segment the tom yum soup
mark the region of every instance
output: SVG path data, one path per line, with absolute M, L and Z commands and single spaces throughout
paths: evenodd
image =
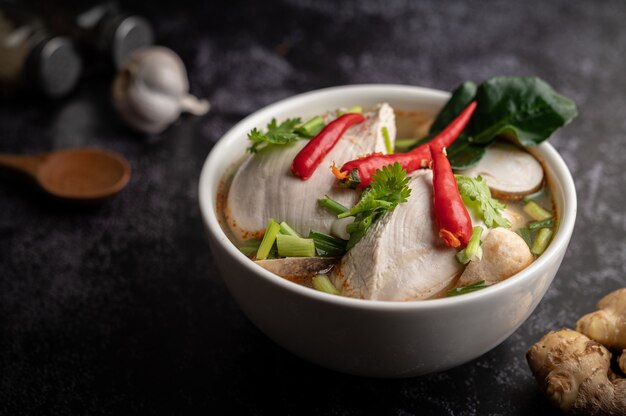
M 468 81 L 459 86 L 439 114 L 395 109 L 384 101 L 371 108 L 333 108 L 306 121 L 298 118 L 274 120 L 249 132 L 248 156 L 225 175 L 217 202 L 222 225 L 234 244 L 260 266 L 290 281 L 333 294 L 364 299 L 409 301 L 457 295 L 475 291 L 505 280 L 531 264 L 549 245 L 559 221 L 542 164 L 527 149 L 545 140 L 577 115 L 574 103 L 537 78 L 497 77 L 477 85 Z

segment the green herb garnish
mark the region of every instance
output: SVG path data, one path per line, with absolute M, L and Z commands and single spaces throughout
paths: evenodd
M 247 150 L 251 153 L 256 153 L 269 145 L 286 145 L 294 142 L 301 137 L 295 130 L 296 128 L 301 122 L 300 118 L 292 118 L 284 121 L 279 125 L 274 118 L 267 126 L 267 132 L 263 133 L 259 130 L 255 128 L 248 134 L 248 138 L 252 143 Z
M 532 253 L 537 256 L 541 255 L 547 247 L 551 239 L 553 234 L 553 230 L 549 228 L 541 228 L 538 232 L 535 240 L 531 248 Z
M 533 222 L 529 224 L 528 225 L 528 229 L 532 231 L 535 230 L 542 228 L 550 228 L 554 227 L 554 222 L 555 224 L 554 218 L 550 218 L 545 220 Z
M 542 207 L 536 202 L 531 200 L 524 205 L 523 210 L 531 217 L 536 221 L 543 221 L 552 218 L 552 214 L 548 211 Z
M 315 137 L 324 127 L 325 125 L 323 118 L 319 116 L 316 116 L 300 126 L 295 130 L 296 133 L 304 137 L 311 138 Z
M 383 167 L 382 170 L 377 170 L 374 174 L 369 188 L 362 193 L 360 201 L 348 211 L 338 215 L 338 218 L 344 218 L 350 216 L 355 216 L 355 221 L 351 224 L 349 224 L 346 228 L 350 236 L 346 249 L 348 250 L 354 246 L 365 234 L 367 230 L 375 220 L 379 218 L 383 213 L 392 211 L 400 203 L 406 202 L 411 193 L 411 189 L 408 185 L 409 179 L 406 175 L 406 171 L 397 162 L 392 165 Z
M 318 204 L 324 207 L 332 213 L 336 215 L 342 214 L 348 210 L 348 208 L 344 206 L 340 203 L 336 201 L 326 195 L 323 199 L 318 199 Z
M 294 229 L 285 222 L 284 221 L 280 223 L 280 233 L 286 235 L 294 236 L 297 237 L 301 237 Z
M 381 132 L 384 140 L 385 149 L 387 154 L 393 154 L 394 152 L 393 145 L 392 147 L 391 141 L 388 130 L 386 126 L 385 126 L 381 128 Z
M 490 229 L 498 226 L 510 228 L 510 221 L 501 215 L 500 210 L 505 208 L 505 205 L 492 197 L 489 189 L 483 178 L 479 176 L 473 179 L 463 175 L 455 175 L 455 177 L 460 194 L 466 206 L 473 210 L 475 214 L 481 218 Z
M 311 257 L 315 256 L 315 247 L 313 239 L 307 239 L 295 236 L 283 234 L 278 234 L 276 237 L 276 244 L 279 257 Z
M 452 289 L 447 292 L 448 297 L 461 295 L 469 293 L 486 288 L 488 285 L 485 284 L 485 280 L 481 280 L 468 285 L 463 287 L 457 288 Z
M 340 295 L 340 293 L 332 283 L 329 278 L 325 275 L 317 275 L 312 278 L 312 284 L 315 289 L 319 291 L 335 295 Z
M 263 260 L 267 258 L 276 240 L 276 236 L 277 236 L 280 230 L 280 224 L 275 221 L 274 219 L 270 219 L 263 238 L 261 243 L 257 251 L 256 258 L 259 260 Z
M 481 247 L 481 240 L 480 240 L 483 230 L 481 226 L 475 226 L 473 230 L 471 238 L 469 242 L 465 248 L 457 253 L 456 256 L 457 260 L 462 264 L 466 264 L 473 260 L 473 259 L 480 258 L 482 252 Z
M 315 245 L 316 254 L 321 257 L 340 257 L 345 254 L 346 250 L 347 241 L 327 234 L 315 231 L 310 231 L 308 238 L 313 240 Z
M 261 240 L 253 239 L 249 239 L 245 241 L 244 241 L 240 247 L 239 245 L 239 250 L 245 255 L 248 257 L 251 257 L 256 254 L 261 243 Z

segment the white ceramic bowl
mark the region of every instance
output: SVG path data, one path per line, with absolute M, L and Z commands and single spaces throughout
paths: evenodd
M 492 349 L 512 334 L 530 315 L 545 293 L 555 275 L 565 253 L 573 230 L 576 214 L 576 195 L 573 180 L 563 160 L 550 144 L 544 143 L 534 148 L 533 153 L 544 162 L 560 217 L 560 226 L 547 250 L 528 268 L 503 282 L 483 290 L 457 297 L 411 302 L 370 301 L 330 295 L 295 284 L 267 271 L 246 258 L 229 240 L 220 227 L 215 213 L 217 188 L 224 171 L 244 154 L 247 144 L 246 134 L 253 128 L 265 126 L 274 116 L 279 119 L 297 116 L 304 118 L 343 106 L 361 105 L 366 108 L 385 101 L 397 109 L 438 111 L 449 97 L 449 93 L 423 88 L 395 85 L 355 85 L 319 90 L 295 96 L 268 106 L 247 117 L 232 128 L 212 150 L 204 165 L 199 184 L 200 206 L 212 251 L 226 285 L 241 308 L 253 323 L 271 339 L 298 356 L 328 368 L 357 375 L 380 377 L 409 377 L 447 369 L 467 362 Z

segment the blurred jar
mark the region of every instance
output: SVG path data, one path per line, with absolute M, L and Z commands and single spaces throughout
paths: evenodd
M 120 8 L 116 1 L 97 2 L 80 0 L 27 0 L 31 5 L 42 17 L 47 25 L 53 32 L 70 36 L 76 40 L 86 61 L 118 70 L 134 51 L 152 45 L 154 41 L 154 33 L 151 24 L 143 17 L 131 14 Z
M 28 90 L 35 91 L 54 98 L 63 96 L 71 92 L 78 82 L 82 69 L 82 61 L 69 38 L 51 34 L 44 27 L 41 20 L 23 10 L 5 6 L 0 9 L 0 91 L 5 95 L 11 95 L 22 90 Z

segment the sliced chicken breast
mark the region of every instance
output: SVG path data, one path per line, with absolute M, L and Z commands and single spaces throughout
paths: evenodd
M 384 102 L 373 112 L 365 113 L 366 121 L 350 127 L 309 179 L 305 181 L 295 177 L 289 170 L 295 156 L 306 144 L 307 140 L 300 140 L 292 145 L 269 147 L 252 156 L 243 163 L 232 182 L 226 203 L 225 214 L 228 225 L 239 242 L 248 238 L 261 236 L 270 218 L 285 221 L 302 235 L 307 235 L 310 230 L 330 233 L 332 224 L 337 217 L 318 205 L 317 200 L 326 194 L 346 206 L 351 207 L 358 201 L 358 194 L 352 190 L 342 189 L 335 187 L 335 178 L 329 171 L 329 167 L 334 162 L 339 166 L 348 161 L 366 153 L 386 151 L 381 129 L 386 126 L 393 145 L 396 135 L 394 110 Z
M 342 295 L 366 299 L 402 301 L 424 299 L 431 297 L 449 287 L 462 270 L 462 266 L 455 258 L 456 250 L 445 246 L 439 237 L 434 219 L 432 180 L 432 172 L 427 169 L 411 174 L 409 185 L 412 190 L 411 195 L 406 203 L 398 205 L 395 210 L 379 219 L 362 239 L 343 257 L 341 262 L 332 272 L 331 279 Z

